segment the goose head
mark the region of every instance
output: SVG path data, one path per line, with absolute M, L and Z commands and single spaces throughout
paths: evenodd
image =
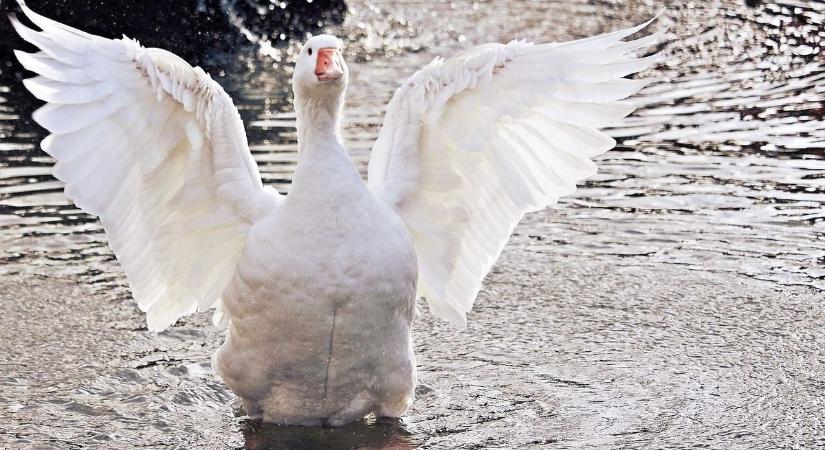
M 296 62 L 292 82 L 296 100 L 300 99 L 313 100 L 323 102 L 338 103 L 343 96 L 348 82 L 348 69 L 341 53 L 342 42 L 337 38 L 330 35 L 319 35 L 310 38 L 303 46 Z

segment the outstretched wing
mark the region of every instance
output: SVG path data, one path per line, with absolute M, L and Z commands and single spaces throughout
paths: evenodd
M 57 160 L 53 174 L 65 183 L 65 194 L 86 212 L 100 217 L 112 248 L 127 274 L 135 300 L 146 314 L 149 330 L 162 331 L 183 315 L 218 306 L 221 292 L 231 277 L 245 241 L 248 224 L 276 203 L 277 193 L 265 190 L 248 148 L 242 122 L 229 96 L 205 73 L 167 51 L 144 48 L 130 39 L 111 40 L 88 34 L 36 14 L 21 2 L 25 15 L 43 31 L 37 32 L 11 18 L 17 33 L 42 51 L 32 54 L 15 51 L 22 66 L 40 75 L 23 83 L 36 97 L 48 103 L 33 114 L 34 119 L 51 133 L 42 143 L 42 148 Z
M 461 53 L 445 61 L 438 59 L 411 77 L 394 93 L 369 163 L 369 186 L 373 192 L 397 210 L 413 235 L 419 260 L 419 291 L 436 315 L 462 327 L 485 277 L 525 212 L 541 209 L 557 202 L 560 197 L 575 192 L 577 182 L 595 174 L 596 166 L 590 159 L 612 148 L 616 142 L 598 129 L 633 112 L 632 104 L 620 101 L 637 92 L 646 82 L 622 77 L 646 69 L 656 61 L 657 55 L 635 59 L 632 52 L 656 44 L 661 32 L 628 42 L 621 40 L 645 28 L 649 22 L 629 29 L 565 43 L 533 45 L 522 42 L 483 45 Z

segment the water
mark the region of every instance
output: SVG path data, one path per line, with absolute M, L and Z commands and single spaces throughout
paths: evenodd
M 657 79 L 637 100 L 641 110 L 609 131 L 621 141 L 618 148 L 599 158 L 600 173 L 554 208 L 527 216 L 488 279 L 465 332 L 454 331 L 422 314 L 415 330 L 421 384 L 414 407 L 401 422 L 365 422 L 337 430 L 285 428 L 244 420 L 234 395 L 212 374 L 208 359 L 223 337 L 201 314 L 160 335 L 150 334 L 128 295 L 125 280 L 109 250 L 99 224 L 66 201 L 49 170 L 52 161 L 35 147 L 44 134 L 28 119 L 34 103 L 16 82 L 0 86 L 0 293 L 0 385 L 0 447 L 21 448 L 244 448 L 440 448 L 444 447 L 607 448 L 693 447 L 732 448 L 822 447 L 825 443 L 825 373 L 824 346 L 825 232 L 825 71 L 821 54 L 825 8 L 817 3 L 786 0 L 754 7 L 727 1 L 671 2 L 660 23 L 669 27 L 666 62 L 646 75 Z M 659 9 L 659 1 L 493 2 L 456 1 L 433 7 L 429 2 L 352 2 L 343 24 L 325 28 L 347 38 L 352 81 L 347 104 L 345 136 L 356 164 L 364 171 L 387 99 L 401 80 L 434 57 L 482 42 L 513 39 L 564 40 L 616 29 L 644 20 Z M 240 110 L 264 181 L 286 193 L 297 154 L 287 72 L 298 43 L 266 39 L 232 53 L 211 55 L 207 68 L 230 92 Z

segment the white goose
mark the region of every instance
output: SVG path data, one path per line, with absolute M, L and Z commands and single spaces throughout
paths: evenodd
M 248 147 L 242 122 L 229 96 L 205 73 L 164 50 L 144 48 L 131 39 L 111 40 L 88 34 L 35 14 L 21 2 L 25 15 L 43 31 L 37 32 L 12 19 L 18 34 L 42 50 L 37 54 L 15 53 L 24 67 L 41 75 L 25 81 L 26 88 L 47 103 L 33 117 L 51 133 L 41 147 L 57 160 L 54 175 L 65 182 L 65 194 L 88 213 L 99 216 L 151 331 L 162 331 L 185 314 L 216 307 L 216 322 L 228 325 L 227 338 L 212 365 L 243 401 L 248 415 L 283 424 L 340 425 L 370 415 L 400 417 L 412 401 L 416 377 L 410 334 L 417 296 L 425 297 L 433 314 L 462 327 L 486 275 L 524 212 L 542 209 L 575 190 L 577 182 L 597 172 L 591 158 L 612 148 L 616 142 L 597 129 L 632 112 L 632 104 L 619 101 L 638 91 L 646 82 L 622 78 L 653 65 L 656 56 L 635 59 L 630 53 L 657 43 L 660 33 L 629 42 L 621 40 L 650 24 L 561 44 L 533 45 L 519 41 L 475 47 L 445 61 L 439 58 L 408 79 L 393 95 L 371 157 L 366 185 L 352 164 L 339 134 L 339 119 L 349 75 L 336 38 L 327 35 L 310 38 L 303 47 L 292 77 L 298 121 L 299 161 L 288 196 L 263 186 Z

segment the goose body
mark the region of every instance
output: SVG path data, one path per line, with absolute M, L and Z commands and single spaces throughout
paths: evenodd
M 372 151 L 366 184 L 354 167 L 341 139 L 339 121 L 349 76 L 338 39 L 327 34 L 310 38 L 303 46 L 293 74 L 299 150 L 298 164 L 288 196 L 262 185 L 239 115 L 227 93 L 203 71 L 160 49 L 146 49 L 130 39 L 111 40 L 85 33 L 34 13 L 21 1 L 23 12 L 41 31 L 36 31 L 11 18 L 18 34 L 41 50 L 35 54 L 15 52 L 22 65 L 40 76 L 24 81 L 28 90 L 47 103 L 33 118 L 51 132 L 41 147 L 56 160 L 55 176 L 66 183 L 65 194 L 88 213 L 98 215 L 151 331 L 161 331 L 188 313 L 215 308 L 214 323 L 227 329 L 226 339 L 212 361 L 214 369 L 243 401 L 247 415 L 282 424 L 341 425 L 371 414 L 395 417 L 402 415 L 413 399 L 416 376 L 410 333 L 418 298 L 425 298 L 433 314 L 462 327 L 485 277 L 524 212 L 540 209 L 575 191 L 577 182 L 596 172 L 592 158 L 616 144 L 598 129 L 631 113 L 634 105 L 621 101 L 641 89 L 646 82 L 623 77 L 653 65 L 656 55 L 636 59 L 632 52 L 656 44 L 661 32 L 628 42 L 622 40 L 650 24 L 566 43 L 534 45 L 518 41 L 474 47 L 447 60 L 437 59 L 402 83 L 388 105 L 384 123 Z
M 372 412 L 387 416 L 399 416 L 412 401 L 415 382 L 415 368 L 410 332 L 415 306 L 417 265 L 411 236 L 399 218 L 367 189 L 339 142 L 302 149 L 300 165 L 289 196 L 278 211 L 253 225 L 248 238 L 257 244 L 245 248 L 223 300 L 232 325 L 213 365 L 229 386 L 244 399 L 246 412 L 276 423 L 309 425 L 350 423 Z

